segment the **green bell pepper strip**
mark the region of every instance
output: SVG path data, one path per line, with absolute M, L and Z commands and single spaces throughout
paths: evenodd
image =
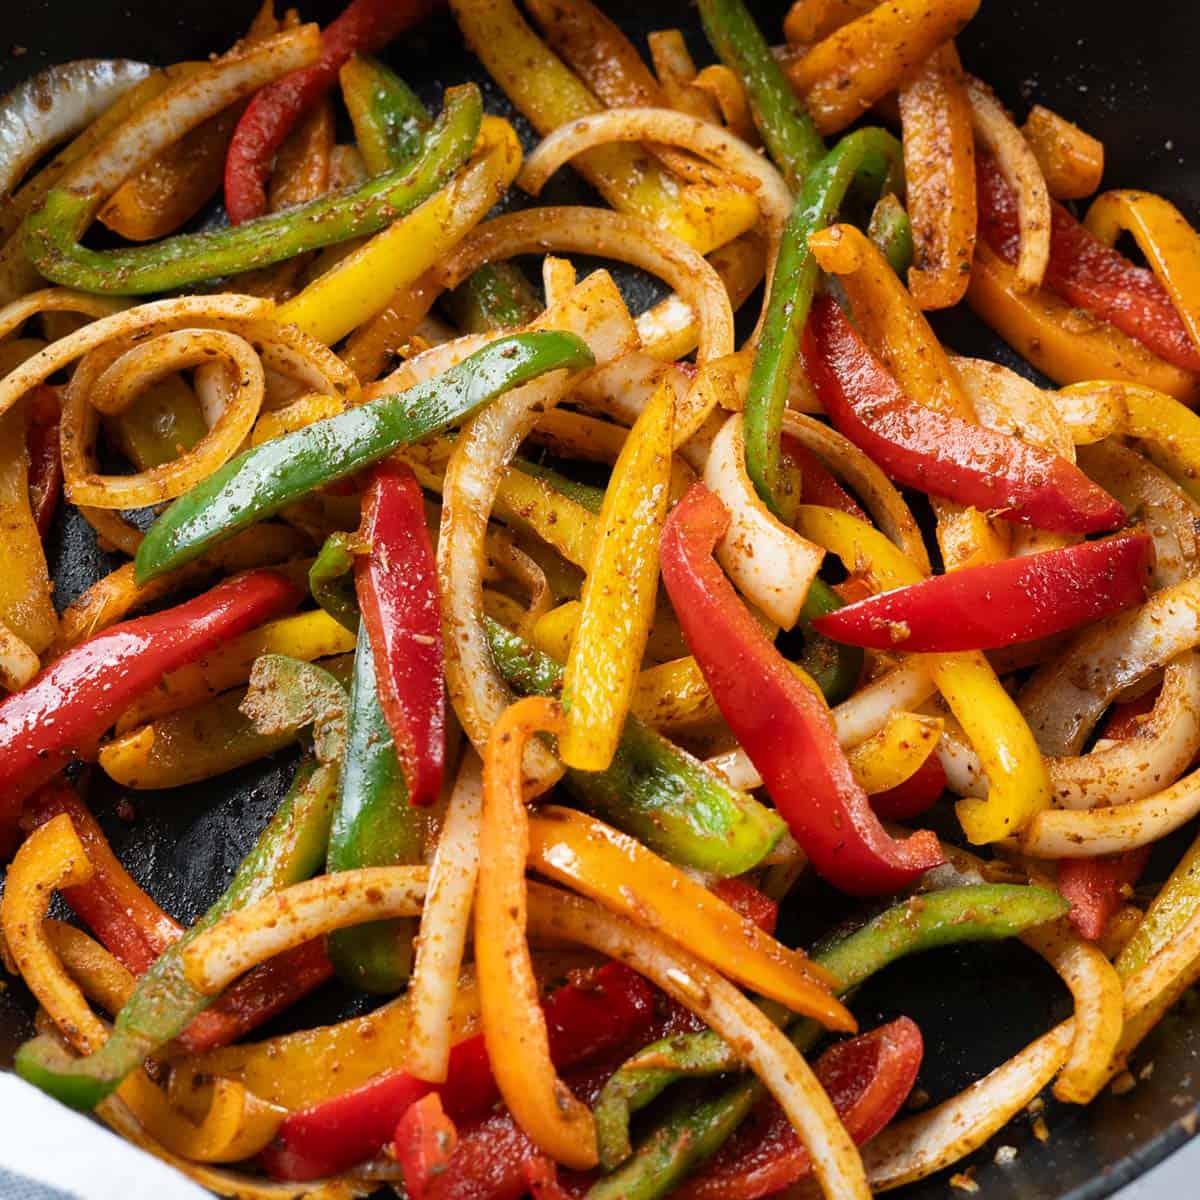
M 199 403 L 183 380 L 177 376 L 163 381 L 137 397 L 127 409 L 104 420 L 106 431 L 121 451 L 139 471 L 145 471 L 177 459 L 182 451 L 192 449 L 208 432 Z
M 555 491 L 572 500 L 593 514 L 599 514 L 604 499 L 604 489 L 576 481 L 549 467 L 518 457 L 513 460 L 512 464 L 514 468 L 527 475 L 544 481 Z
M 344 478 L 381 459 L 400 446 L 420 440 L 460 422 L 504 392 L 557 369 L 575 371 L 592 365 L 595 361 L 585 342 L 573 334 L 558 331 L 533 331 L 498 339 L 448 370 L 397 395 L 384 396 L 262 444 L 239 455 L 171 505 L 148 531 L 135 560 L 136 578 L 141 584 L 196 558 L 218 542 L 288 506 L 318 488 Z
M 187 287 L 209 279 L 267 266 L 306 252 L 379 231 L 411 211 L 439 189 L 468 158 L 476 142 L 482 116 L 482 99 L 474 84 L 448 89 L 443 112 L 424 140 L 419 157 L 411 164 L 296 208 L 215 231 L 175 236 L 150 245 L 109 251 L 92 251 L 78 242 L 96 209 L 97 193 L 54 189 L 25 220 L 26 254 L 44 277 L 62 285 L 88 292 L 135 296 Z
M 645 1048 L 609 1080 L 594 1107 L 601 1163 L 611 1168 L 624 1163 L 622 1168 L 598 1182 L 588 1193 L 589 1200 L 649 1200 L 663 1195 L 719 1147 L 766 1093 L 758 1079 L 746 1079 L 716 1097 L 689 1097 L 687 1104 L 673 1107 L 662 1123 L 630 1159 L 629 1123 L 632 1113 L 646 1106 L 671 1084 L 683 1078 L 705 1077 L 738 1071 L 741 1065 L 736 1052 L 711 1031 L 670 1038 Z M 1022 885 L 980 884 L 952 888 L 912 897 L 892 907 L 853 933 L 813 955 L 814 960 L 831 973 L 842 996 L 888 965 L 908 955 L 963 942 L 1005 939 L 1062 916 L 1070 905 L 1055 891 Z M 821 1036 L 821 1026 L 809 1020 L 799 1020 L 788 1033 L 800 1051 L 807 1052 Z M 791 1015 L 775 1004 L 763 1008 L 775 1023 L 783 1025 Z
M 613 762 L 605 772 L 567 771 L 565 785 L 583 804 L 674 863 L 724 877 L 742 874 L 759 864 L 780 838 L 784 827 L 781 817 L 746 794 L 730 787 L 698 761 L 631 715 L 626 721 Z M 555 694 L 561 689 L 563 670 L 559 664 L 490 619 L 485 623 L 495 666 L 510 685 L 523 694 Z
M 1185 853 L 1157 894 L 1135 932 L 1113 964 L 1122 979 L 1127 979 L 1135 973 L 1185 926 L 1200 905 L 1200 838 L 1197 838 Z
M 864 656 L 861 649 L 837 643 L 817 632 L 812 625 L 813 620 L 843 607 L 843 602 L 828 584 L 818 577 L 813 580 L 799 615 L 798 624 L 804 647 L 799 663 L 819 686 L 828 704 L 833 706 L 847 698 L 855 688 L 861 673 Z
M 902 279 L 906 277 L 914 257 L 914 242 L 911 222 L 905 207 L 895 193 L 888 192 L 881 197 L 873 210 L 867 231 L 870 238 L 882 252 L 892 268 Z
M 342 92 L 353 124 L 356 140 L 368 171 L 373 175 L 400 167 L 411 160 L 420 148 L 421 138 L 431 121 L 421 101 L 402 79 L 379 61 L 366 57 L 353 59 L 341 69 Z M 532 286 L 517 266 L 508 262 L 482 266 L 442 300 L 449 313 L 463 333 L 479 333 L 528 324 L 544 308 Z
M 360 623 L 349 709 L 349 726 L 337 808 L 330 833 L 326 866 L 329 873 L 364 867 L 410 864 L 421 862 L 425 819 L 423 811 L 410 805 L 405 779 L 378 696 L 374 659 L 364 623 Z M 411 971 L 415 920 L 402 918 L 364 924 L 336 932 L 327 939 L 328 952 L 338 974 L 351 986 L 373 993 L 394 993 L 401 990 Z
M 825 145 L 812 120 L 786 78 L 773 53 L 742 0 L 699 0 L 699 9 L 705 33 L 721 61 L 735 72 L 745 86 L 755 123 L 771 157 L 780 169 L 793 193 L 799 190 L 809 170 L 825 152 Z
M 309 590 L 315 602 L 349 632 L 358 633 L 360 619 L 353 576 L 354 556 L 350 546 L 353 535 L 343 532 L 335 532 L 328 537 L 310 568 L 308 574 Z
M 771 283 L 769 301 L 750 378 L 744 412 L 746 468 L 760 497 L 776 515 L 785 520 L 787 500 L 779 486 L 781 471 L 781 427 L 792 371 L 796 368 L 801 344 L 820 271 L 807 243 L 811 234 L 829 225 L 836 217 L 853 183 L 857 181 L 876 192 L 898 189 L 902 162 L 901 144 L 884 129 L 869 127 L 848 134 L 808 174 L 783 232 Z
M 246 704 L 270 732 L 312 724 L 316 761 L 303 763 L 294 776 L 290 789 L 224 893 L 180 939 L 165 950 L 135 985 L 134 991 L 117 1016 L 112 1035 L 99 1050 L 82 1058 L 71 1058 L 53 1038 L 37 1037 L 21 1047 L 14 1062 L 18 1075 L 72 1107 L 87 1111 L 106 1098 L 147 1058 L 184 1030 L 216 997 L 201 994 L 187 982 L 182 965 L 184 948 L 226 914 L 244 907 L 277 890 L 312 877 L 323 867 L 336 798 L 340 761 L 345 741 L 346 693 L 339 683 L 320 667 L 273 654 L 257 662 Z

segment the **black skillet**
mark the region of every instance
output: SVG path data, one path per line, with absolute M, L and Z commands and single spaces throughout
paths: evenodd
M 1037 98 L 1104 139 L 1108 154 L 1107 186 L 1139 186 L 1165 193 L 1193 220 L 1200 216 L 1200 123 L 1195 122 L 1193 56 L 1200 41 L 1200 6 L 1192 0 L 1167 0 L 1139 9 L 1118 0 L 988 0 L 961 43 L 964 60 L 1020 113 Z M 1140 1053 L 1135 1068 L 1154 1067 L 1129 1095 L 1104 1097 L 1085 1110 L 1046 1104 L 1047 1142 L 1038 1141 L 1027 1118 L 1021 1117 L 972 1160 L 983 1200 L 1096 1200 L 1138 1176 L 1188 1139 L 1200 1118 L 1200 1015 L 1194 1007 L 1166 1020 Z M 936 953 L 893 968 L 862 992 L 854 1005 L 864 1028 L 904 1011 L 920 1023 L 927 1055 L 919 1084 L 935 1103 L 988 1072 L 1069 1010 L 1065 992 L 1045 967 L 1018 944 Z M 116 817 L 115 798 L 97 779 L 91 797 L 120 855 L 143 885 L 180 920 L 191 921 L 216 895 L 282 794 L 293 762 L 281 759 L 185 789 L 133 795 L 134 819 Z M 88 56 L 123 56 L 160 64 L 201 57 L 228 46 L 246 27 L 259 0 L 8 0 L 0 39 L 0 93 L 47 64 Z M 451 19 L 443 12 L 386 55 L 435 108 L 443 85 L 472 77 L 483 84 L 490 110 L 508 113 L 503 97 L 464 48 Z M 59 519 L 49 545 L 60 608 L 118 562 L 98 552 L 89 528 L 71 513 Z M 693 8 L 679 0 L 609 0 L 608 9 L 632 33 L 681 25 L 699 62 L 711 60 Z M 17 985 L 0 992 L 0 1064 L 10 1064 L 12 1050 L 30 1031 L 30 997 Z M 956 350 L 1019 362 L 968 316 L 954 313 L 939 319 L 940 333 Z M 288 1017 L 297 1025 L 332 1019 L 363 1003 L 331 985 Z M 829 919 L 833 897 L 813 892 L 798 898 L 791 916 L 795 930 Z M 912 1200 L 942 1200 L 948 1194 L 945 1174 L 896 1194 Z M 341 0 L 299 0 L 303 16 L 325 22 L 342 6 Z M 757 4 L 763 27 L 777 37 L 784 3 Z M 1016 1146 L 1017 1158 L 1003 1167 L 992 1162 L 997 1146 Z M 564 197 L 582 199 L 587 193 L 560 179 L 554 185 Z M 645 284 L 629 278 L 629 290 L 645 299 Z

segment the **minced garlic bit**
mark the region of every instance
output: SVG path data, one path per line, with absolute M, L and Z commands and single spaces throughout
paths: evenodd
M 979 1192 L 980 1188 L 979 1184 L 972 1178 L 971 1171 L 969 1170 L 963 1172 L 954 1174 L 949 1181 L 950 1187 L 970 1193 L 975 1193 Z
M 994 1162 L 999 1165 L 1005 1165 L 1014 1161 L 1018 1155 L 1018 1151 L 1016 1147 L 1007 1143 L 998 1147 L 994 1156 Z
M 1040 1142 L 1045 1142 L 1049 1140 L 1050 1134 L 1048 1127 L 1043 1117 L 1039 1116 L 1034 1119 L 1032 1126 L 1032 1131 L 1035 1138 Z

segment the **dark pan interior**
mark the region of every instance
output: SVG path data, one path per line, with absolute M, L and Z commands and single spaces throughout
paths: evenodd
M 1140 186 L 1165 193 L 1193 219 L 1200 204 L 1200 125 L 1194 119 L 1193 48 L 1200 43 L 1200 4 L 1167 0 L 1133 21 L 1128 4 L 1109 0 L 989 0 L 961 42 L 964 60 L 1020 113 L 1037 98 L 1102 137 L 1108 150 L 1107 186 Z M 1135 1069 L 1154 1068 L 1127 1096 L 1106 1096 L 1085 1110 L 1046 1104 L 1047 1142 L 1038 1141 L 1023 1116 L 973 1160 L 984 1200 L 1089 1200 L 1107 1195 L 1187 1140 L 1200 1117 L 1200 1013 L 1186 1005 L 1147 1040 Z M 940 952 L 894 967 L 863 991 L 854 1005 L 864 1028 L 904 1011 L 919 1022 L 926 1038 L 926 1058 L 919 1085 L 936 1103 L 1012 1055 L 1070 1009 L 1065 992 L 1046 968 L 1019 945 Z M 293 760 L 283 758 L 191 788 L 133 795 L 135 818 L 123 821 L 114 814 L 114 797 L 96 778 L 91 797 L 119 853 L 141 883 L 180 920 L 191 921 L 216 896 L 282 794 Z M 258 0 L 9 0 L 0 37 L 0 92 L 49 63 L 85 56 L 123 56 L 161 63 L 200 57 L 225 48 L 247 25 Z M 503 98 L 464 49 L 451 20 L 442 13 L 386 56 L 434 104 L 444 84 L 474 77 L 484 84 L 489 109 L 508 112 Z M 116 563 L 98 551 L 87 525 L 69 514 L 60 519 L 50 541 L 60 608 Z M 631 32 L 681 25 L 701 62 L 711 58 L 692 8 L 679 0 L 610 0 L 609 10 Z M 966 314 L 939 318 L 941 335 L 957 350 L 1017 362 Z M 0 1065 L 29 1030 L 29 997 L 18 984 L 0 992 Z M 300 1024 L 332 1019 L 360 1002 L 330 986 L 288 1018 Z M 798 932 L 830 909 L 831 897 L 816 892 L 798 897 L 791 918 Z M 946 1196 L 945 1175 L 897 1193 L 913 1200 Z M 301 0 L 302 15 L 326 21 L 342 3 Z M 765 27 L 777 37 L 784 4 L 757 5 Z M 996 1145 L 1017 1146 L 1016 1161 L 1001 1167 L 992 1162 Z M 563 196 L 585 194 L 558 180 Z M 1164 852 L 1159 873 L 1171 866 Z

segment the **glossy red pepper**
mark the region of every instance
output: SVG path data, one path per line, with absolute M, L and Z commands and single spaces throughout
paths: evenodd
M 125 709 L 169 672 L 195 660 L 222 643 L 294 607 L 300 597 L 299 589 L 282 574 L 263 569 L 226 580 L 201 596 L 163 612 L 117 624 L 67 651 L 22 689 L 0 701 L 0 832 L 15 827 L 24 800 L 50 779 L 73 757 L 92 753 L 99 740 Z
M 60 446 L 61 401 L 57 391 L 49 385 L 40 385 L 34 392 L 31 399 L 26 437 L 29 460 L 29 489 L 32 512 L 40 534 L 44 538 L 48 532 L 55 513 L 61 492 L 63 479 Z
M 913 775 L 903 782 L 890 789 L 874 794 L 870 797 L 872 808 L 882 821 L 906 821 L 924 813 L 939 800 L 947 785 L 946 775 L 939 756 L 934 753 L 929 755 Z
M 572 1200 L 576 1192 L 570 1191 L 560 1182 L 556 1163 L 545 1157 L 535 1157 L 524 1162 L 524 1170 L 531 1200 Z
M 401 1168 L 406 1194 L 410 1200 L 426 1200 L 431 1182 L 445 1170 L 457 1143 L 457 1131 L 453 1122 L 445 1113 L 440 1096 L 434 1091 L 409 1106 L 397 1125 L 393 1145 L 393 1156 Z
M 1093 236 L 1063 205 L 1053 201 L 1051 251 L 1043 285 L 1074 306 L 1099 317 L 1140 342 L 1163 359 L 1187 371 L 1200 372 L 1200 352 L 1194 344 L 1167 291 L 1152 271 L 1138 266 Z M 979 231 L 995 251 L 1012 265 L 1018 260 L 1019 231 L 1016 198 L 991 154 L 977 155 Z
M 858 503 L 817 456 L 795 440 L 784 435 L 783 440 L 785 454 L 799 468 L 801 475 L 801 503 L 814 504 L 832 508 L 862 520 L 870 519 Z
M 774 934 L 778 916 L 778 904 L 752 884 L 739 877 L 729 877 L 718 881 L 711 886 L 711 890 L 741 915 L 769 934 Z
M 923 1042 L 918 1026 L 905 1016 L 870 1032 L 834 1045 L 820 1057 L 813 1068 L 854 1142 L 860 1146 L 881 1131 L 902 1107 L 916 1080 L 923 1056 Z M 683 1200 L 753 1200 L 779 1192 L 812 1172 L 811 1159 L 782 1110 L 773 1100 L 767 1100 L 751 1115 L 696 1178 L 683 1185 L 677 1195 Z
M 360 541 L 371 549 L 355 559 L 355 577 L 359 607 L 373 652 L 380 703 L 406 775 L 411 805 L 431 805 L 437 800 L 442 784 L 445 748 L 445 694 L 441 624 L 436 562 L 426 523 L 421 488 L 409 466 L 386 463 L 375 470 L 364 495 Z
M 812 621 L 815 629 L 833 640 L 872 649 L 935 653 L 995 649 L 1056 634 L 1144 601 L 1153 544 L 1146 534 L 1129 534 L 962 569 L 858 601 Z
M 815 302 L 806 337 L 805 363 L 823 406 L 838 430 L 865 452 L 895 480 L 912 488 L 1039 528 L 1063 532 L 1096 533 L 1120 527 L 1126 519 L 1123 507 L 1070 462 L 1041 448 L 946 413 L 935 411 L 909 398 L 860 337 L 833 298 L 824 295 Z
M 398 1122 L 411 1105 L 430 1093 L 438 1092 L 445 1110 L 455 1121 L 487 1112 L 499 1098 L 481 1033 L 452 1046 L 446 1083 L 432 1084 L 401 1070 L 386 1071 L 358 1088 L 288 1116 L 262 1160 L 265 1167 L 275 1178 L 301 1180 L 339 1173 L 372 1156 L 392 1138 Z M 639 1038 L 650 1027 L 656 1003 L 652 987 L 625 966 L 611 962 L 588 978 L 555 990 L 544 1003 L 552 1060 L 561 1070 Z
M 433 0 L 355 0 L 322 32 L 320 57 L 315 63 L 280 78 L 257 92 L 240 118 L 229 147 L 224 172 L 225 205 L 231 222 L 235 224 L 263 215 L 267 208 L 266 184 L 275 155 L 301 117 L 336 85 L 340 68 L 354 55 L 375 53 L 404 30 L 411 28 L 435 6 Z
M 857 895 L 876 895 L 900 890 L 943 861 L 936 836 L 925 830 L 900 843 L 884 832 L 840 747 L 827 709 L 796 677 L 738 598 L 711 554 L 728 527 L 729 515 L 718 498 L 700 483 L 692 487 L 668 518 L 662 537 L 660 558 L 664 582 L 689 646 L 726 721 L 760 773 L 777 808 L 819 874 L 839 889 Z

